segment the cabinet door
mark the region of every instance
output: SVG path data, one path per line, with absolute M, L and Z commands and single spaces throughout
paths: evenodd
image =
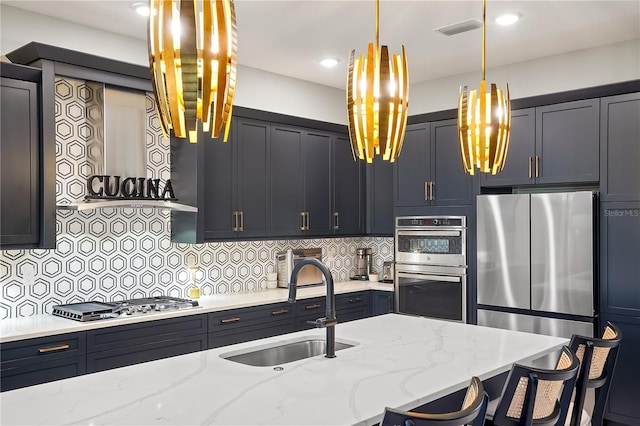
M 640 93 L 635 93 L 604 98 L 601 99 L 601 116 L 600 120 L 601 138 L 600 150 L 601 154 L 600 165 L 600 176 L 601 200 L 606 201 L 640 201 Z
M 539 161 L 537 177 L 537 183 L 599 182 L 599 99 L 594 99 L 570 102 L 542 107 L 536 109 L 536 153 Z
M 395 191 L 394 195 L 395 201 L 395 206 L 422 206 L 430 204 L 429 197 L 429 186 L 431 179 L 430 148 L 430 127 L 429 123 L 423 123 L 408 126 L 404 138 L 402 149 L 395 165 Z
M 270 157 L 271 176 L 270 183 L 271 207 L 271 236 L 277 237 L 282 236 L 298 236 L 303 234 L 302 228 L 303 196 L 303 175 L 301 149 L 302 130 L 271 124 Z
M 535 108 L 529 108 L 520 110 L 512 111 L 510 139 L 505 165 L 503 170 L 495 175 L 481 173 L 481 182 L 482 186 L 503 186 L 520 185 L 534 183 L 533 176 L 533 172 L 535 152 Z
M 373 290 L 371 297 L 371 309 L 370 316 L 376 316 L 394 312 L 394 291 L 385 291 Z
M 205 182 L 204 187 L 205 194 L 204 201 L 205 206 L 204 219 L 204 236 L 205 240 L 225 238 L 232 238 L 236 236 L 235 226 L 235 217 L 233 213 L 236 209 L 236 182 L 234 166 L 237 143 L 236 133 L 237 125 L 234 119 L 229 140 L 225 144 L 222 137 L 212 138 L 208 134 L 203 137 L 205 162 L 204 173 Z
M 626 315 L 640 315 L 640 264 L 639 260 L 640 246 L 640 202 L 630 203 L 616 202 L 612 203 L 601 203 L 600 208 L 600 238 L 600 270 L 601 310 L 607 312 Z
M 432 196 L 434 204 L 443 206 L 460 205 L 471 205 L 473 198 L 473 177 L 465 172 L 462 162 L 458 138 L 457 120 L 453 119 L 431 123 L 431 153 L 430 157 L 431 167 L 431 179 L 433 183 Z
M 304 210 L 307 214 L 306 223 L 307 229 L 303 233 L 307 235 L 329 235 L 333 233 L 333 225 L 331 180 L 331 153 L 332 139 L 330 134 L 311 132 L 303 132 L 302 137 L 302 147 L 304 179 Z
M 358 235 L 363 233 L 364 191 L 364 166 L 360 160 L 354 161 L 348 136 L 337 135 L 334 140 L 333 189 L 334 193 L 333 224 L 334 233 L 340 235 Z
M 615 368 L 612 378 L 605 415 L 605 419 L 628 425 L 635 425 L 640 424 L 640 411 L 637 406 L 640 399 L 640 389 L 637 385 L 640 381 L 640 368 L 638 368 L 638 359 L 640 359 L 640 313 L 634 316 L 603 315 L 603 321 L 609 321 L 616 325 L 621 331 L 622 336 Z
M 4 78 L 0 79 L 0 228 L 0 248 L 8 248 L 18 245 L 25 247 L 36 247 L 40 241 L 39 219 L 40 215 L 40 180 L 39 169 L 40 165 L 39 122 L 37 88 L 37 83 Z
M 237 184 L 237 204 L 236 209 L 239 213 L 239 228 L 238 237 L 244 238 L 251 237 L 263 237 L 268 236 L 270 219 L 268 204 L 269 199 L 268 170 L 269 123 L 245 119 L 237 119 L 237 156 L 236 160 L 237 170 L 235 177 Z
M 375 156 L 372 164 L 366 164 L 367 172 L 367 234 L 372 235 L 393 235 L 394 229 L 393 200 L 393 163 L 382 160 L 380 156 Z

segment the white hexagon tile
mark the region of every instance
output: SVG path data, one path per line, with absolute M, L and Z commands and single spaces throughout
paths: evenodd
M 384 261 L 393 259 L 393 239 L 380 237 L 220 242 L 197 245 L 171 243 L 170 237 L 170 213 L 161 210 L 108 208 L 90 211 L 57 211 L 57 246 L 55 250 L 0 250 L 0 319 L 50 313 L 53 305 L 91 300 L 109 301 L 163 294 L 186 297 L 190 284 L 187 266 L 192 261 L 201 267 L 196 279 L 204 295 L 234 292 L 259 291 L 265 288 L 266 273 L 274 271 L 276 252 L 290 248 L 322 248 L 324 261 L 338 281 L 347 280 L 355 271 L 355 252 L 358 247 L 372 247 L 374 255 L 374 269 L 381 270 Z M 102 157 L 101 148 L 94 143 L 101 130 L 102 115 L 93 105 L 101 99 L 102 91 L 92 83 L 66 78 L 57 78 L 55 106 L 56 116 L 56 187 L 58 202 L 71 202 L 83 197 L 85 177 L 94 173 L 86 159 Z M 163 137 L 154 111 L 155 105 L 152 94 L 147 94 L 147 176 L 164 179 L 170 178 L 168 141 Z

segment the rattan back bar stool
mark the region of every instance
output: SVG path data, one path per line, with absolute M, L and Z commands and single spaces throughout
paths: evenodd
M 474 376 L 469 385 L 462 406 L 461 410 L 455 412 L 434 414 L 427 414 L 408 411 L 408 412 L 401 411 L 389 408 L 385 408 L 382 426 L 459 426 L 463 425 L 482 426 L 484 421 L 488 396 L 485 392 L 483 385 L 479 378 Z
M 523 426 L 532 425 L 549 426 L 559 424 L 564 424 L 568 411 L 574 387 L 579 366 L 579 361 L 575 354 L 565 345 L 561 350 L 556 369 L 547 370 L 515 364 L 512 366 L 493 416 L 493 424 L 500 426 L 511 426 L 516 425 Z
M 612 375 L 616 364 L 618 348 L 622 337 L 622 332 L 613 324 L 608 321 L 601 338 L 593 338 L 576 335 L 572 336 L 569 346 L 576 354 L 581 363 L 576 382 L 575 396 L 569 421 L 567 422 L 570 426 L 601 425 L 603 421 L 604 410 L 608 396 Z M 595 403 L 591 417 L 584 409 L 584 405 L 586 393 L 589 388 L 595 389 Z

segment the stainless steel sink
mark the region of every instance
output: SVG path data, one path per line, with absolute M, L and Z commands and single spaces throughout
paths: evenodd
M 221 354 L 221 358 L 251 366 L 275 366 L 288 363 L 299 360 L 326 354 L 326 342 L 323 338 L 317 337 L 313 337 L 283 342 L 279 342 L 275 344 L 258 348 L 253 348 Z M 336 351 L 354 347 L 358 343 L 336 340 Z

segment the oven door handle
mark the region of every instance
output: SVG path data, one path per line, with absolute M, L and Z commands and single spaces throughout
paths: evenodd
M 397 271 L 398 278 L 410 278 L 425 279 L 429 279 L 438 281 L 455 282 L 460 282 L 462 277 L 458 276 L 435 275 L 421 274 L 411 274 Z
M 461 236 L 463 231 L 453 230 L 439 230 L 435 231 L 425 230 L 396 230 L 396 234 L 399 235 L 424 236 Z

